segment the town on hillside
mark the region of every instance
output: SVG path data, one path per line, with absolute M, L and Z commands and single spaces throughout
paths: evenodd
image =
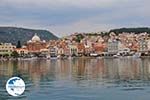
M 138 57 L 146 57 L 150 56 L 150 38 L 148 33 L 142 33 L 138 34 L 132 33 L 121 33 L 116 35 L 113 31 L 108 35 L 102 35 L 98 33 L 96 34 L 79 33 L 75 33 L 69 36 L 67 36 L 57 40 L 48 40 L 50 41 L 41 40 L 39 36 L 35 33 L 31 40 L 29 40 L 24 44 L 21 47 L 21 42 L 20 44 L 19 40 L 17 46 L 13 45 L 10 43 L 1 43 L 0 46 L 0 55 L 1 59 L 11 59 L 18 58 L 22 59 L 33 58 L 44 58 L 48 59 L 55 58 L 60 58 L 79 57 L 123 57 L 127 56 Z

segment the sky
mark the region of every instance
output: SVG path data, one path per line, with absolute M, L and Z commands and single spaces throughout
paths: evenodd
M 0 26 L 10 26 L 27 28 L 40 29 L 45 29 L 50 31 L 56 35 L 60 37 L 68 35 L 77 32 L 90 32 L 109 31 L 109 30 L 114 28 L 131 27 L 149 27 L 150 25 L 150 8 L 149 3 L 150 5 L 150 0 L 0 0 Z

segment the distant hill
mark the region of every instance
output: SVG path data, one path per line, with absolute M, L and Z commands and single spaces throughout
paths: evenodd
M 50 40 L 54 40 L 58 39 L 55 35 L 50 32 L 46 30 L 42 30 L 28 29 L 23 28 L 9 27 L 0 27 L 0 42 L 10 42 L 14 44 L 17 44 L 17 40 L 18 41 L 20 40 L 23 45 L 25 43 L 32 38 L 35 33 L 37 33 L 37 34 L 41 39 L 42 40 L 46 40 L 46 41 Z
M 109 34 L 111 32 L 117 33 L 116 34 L 125 32 L 132 33 L 133 32 L 137 34 L 140 33 L 146 32 L 150 34 L 150 28 L 144 27 L 140 27 L 142 28 L 126 28 L 114 29 L 110 30 Z

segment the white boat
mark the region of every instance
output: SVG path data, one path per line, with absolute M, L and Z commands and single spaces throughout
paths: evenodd
M 113 55 L 113 58 L 118 58 L 120 56 L 117 55 Z
M 99 55 L 95 53 L 90 53 L 90 56 L 95 57 L 97 57 Z
M 136 53 L 132 56 L 135 58 L 140 58 L 141 57 L 141 53 Z
M 35 60 L 39 57 L 24 57 L 26 58 L 21 58 L 21 60 Z
M 46 59 L 50 59 L 50 55 L 46 55 Z

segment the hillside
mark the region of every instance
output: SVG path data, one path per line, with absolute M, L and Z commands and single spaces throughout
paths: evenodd
M 46 40 L 46 41 L 50 40 L 54 40 L 58 39 L 55 35 L 50 32 L 46 30 L 41 30 L 27 29 L 23 28 L 9 27 L 0 27 L 0 42 L 10 42 L 14 44 L 17 44 L 17 40 L 18 41 L 20 40 L 23 45 L 25 43 L 32 38 L 35 33 L 37 33 L 38 36 L 40 36 L 41 40 Z
M 150 28 L 144 27 L 140 27 L 142 28 L 126 28 L 114 29 L 110 30 L 109 34 L 111 32 L 115 32 L 116 34 L 125 32 L 130 33 L 135 32 L 133 33 L 137 33 L 135 34 L 146 32 L 150 34 Z

